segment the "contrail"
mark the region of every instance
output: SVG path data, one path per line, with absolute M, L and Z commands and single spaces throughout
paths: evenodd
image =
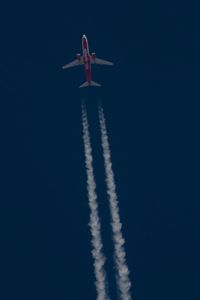
M 95 282 L 97 293 L 97 300 L 108 300 L 109 298 L 107 294 L 107 289 L 106 274 L 104 270 L 105 257 L 102 250 L 101 228 L 100 221 L 98 213 L 98 206 L 97 199 L 95 178 L 94 178 L 92 150 L 90 139 L 89 127 L 87 115 L 87 112 L 84 101 L 82 101 L 82 117 L 83 133 L 83 137 L 85 156 L 85 161 L 87 177 L 87 186 L 89 202 L 90 212 L 90 218 L 89 225 L 91 233 L 92 238 L 91 242 L 92 246 L 92 254 L 94 261 L 94 271 L 96 280 Z
M 103 151 L 104 162 L 106 179 L 107 189 L 107 193 L 108 195 L 111 214 L 111 224 L 113 236 L 114 248 L 114 253 L 117 275 L 116 273 L 117 283 L 120 295 L 120 299 L 125 300 L 131 300 L 131 295 L 130 290 L 131 284 L 129 278 L 129 270 L 126 261 L 126 256 L 124 246 L 125 241 L 122 235 L 122 230 L 121 232 L 122 225 L 120 221 L 119 209 L 118 204 L 114 174 L 112 167 L 111 159 L 111 155 L 106 127 L 106 123 L 103 110 L 101 103 L 99 103 L 98 107 L 100 127 L 101 131 L 101 140 Z

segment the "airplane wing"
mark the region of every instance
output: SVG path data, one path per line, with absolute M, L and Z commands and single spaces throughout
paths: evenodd
M 99 58 L 92 58 L 91 56 L 91 63 L 94 64 L 107 65 L 111 65 L 109 66 L 115 65 L 113 63 Z
M 83 65 L 83 58 L 81 57 L 79 61 L 79 59 L 75 59 L 75 60 L 63 66 L 62 69 L 66 69 L 72 67 Z

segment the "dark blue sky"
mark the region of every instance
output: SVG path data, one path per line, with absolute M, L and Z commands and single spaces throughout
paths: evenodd
M 74 1 L 8 1 L 0 6 L 0 181 L 1 275 L 0 300 L 34 300 L 95 299 L 94 277 L 90 247 L 90 237 L 88 225 L 89 211 L 87 202 L 80 104 L 83 96 L 87 102 L 94 155 L 96 175 L 106 254 L 108 258 L 107 268 L 112 299 L 116 299 L 108 205 L 105 192 L 104 174 L 97 114 L 97 98 L 102 99 L 106 117 L 123 226 L 123 231 L 126 241 L 127 261 L 130 269 L 134 300 L 198 299 L 199 289 L 199 202 L 195 188 L 197 184 L 195 156 L 199 134 L 195 136 L 198 126 L 200 47 L 199 7 L 179 1 L 144 1 L 140 3 L 108 1 Z M 96 51 L 97 55 L 115 62 L 114 68 L 97 66 L 93 67 L 93 79 L 104 86 L 100 89 L 81 91 L 76 88 L 85 81 L 83 68 L 62 71 L 61 66 L 74 59 L 76 53 L 81 51 L 81 34 L 87 34 L 91 51 Z

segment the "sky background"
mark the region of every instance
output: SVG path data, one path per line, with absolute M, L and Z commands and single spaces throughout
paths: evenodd
M 132 291 L 135 300 L 199 299 L 199 197 L 195 188 L 198 183 L 196 154 L 198 145 L 200 41 L 199 7 L 182 1 L 117 1 L 11 1 L 1 1 L 0 8 L 0 212 L 0 272 L 1 276 L 0 299 L 5 300 L 70 300 L 96 299 L 88 222 L 89 212 L 87 200 L 81 118 L 81 99 L 86 99 L 93 147 L 94 163 L 105 253 L 108 258 L 106 265 L 109 280 L 111 300 L 117 299 L 112 256 L 113 249 L 109 220 L 109 211 L 104 180 L 104 173 L 97 113 L 97 99 L 102 99 L 106 119 L 119 200 L 120 212 L 126 244 L 127 262 L 131 273 Z M 91 52 L 95 51 L 98 57 L 113 61 L 114 67 L 93 66 L 93 79 L 103 85 L 102 89 L 79 90 L 78 86 L 85 81 L 84 68 L 78 68 L 62 71 L 61 66 L 74 59 L 77 53 L 81 51 L 81 38 L 83 34 L 87 35 Z

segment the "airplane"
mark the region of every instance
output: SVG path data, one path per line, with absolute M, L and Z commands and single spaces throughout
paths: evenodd
M 82 38 L 82 49 L 83 55 L 82 55 L 79 53 L 77 53 L 77 56 L 75 60 L 63 66 L 62 68 L 65 69 L 72 67 L 84 65 L 85 69 L 86 78 L 86 82 L 79 86 L 79 88 L 82 88 L 90 86 L 94 86 L 98 87 L 102 86 L 100 84 L 93 81 L 92 79 L 91 68 L 91 64 L 96 64 L 113 66 L 113 63 L 96 57 L 96 53 L 94 53 L 90 54 L 89 49 L 88 41 L 86 35 L 83 35 Z

